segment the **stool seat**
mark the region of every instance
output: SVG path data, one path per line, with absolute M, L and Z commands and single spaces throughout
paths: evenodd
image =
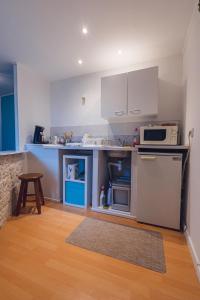
M 43 174 L 41 173 L 25 173 L 27 174 L 22 174 L 18 176 L 18 177 L 21 181 L 20 189 L 17 203 L 16 210 L 16 216 L 18 216 L 19 215 L 22 204 L 24 208 L 26 205 L 27 196 L 30 195 L 34 195 L 38 212 L 38 214 L 41 214 L 41 205 L 44 205 L 44 199 L 41 182 L 40 180 L 43 176 Z M 28 189 L 28 184 L 29 182 L 33 182 L 34 183 L 34 187 L 35 193 L 33 194 L 29 194 L 27 193 Z
M 39 179 L 43 177 L 43 174 L 41 173 L 26 173 L 28 174 L 23 174 L 17 177 L 21 180 L 30 181 L 34 181 Z

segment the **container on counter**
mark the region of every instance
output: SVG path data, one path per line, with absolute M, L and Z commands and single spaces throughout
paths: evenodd
M 135 148 L 135 146 L 140 144 L 140 133 L 139 128 L 136 127 L 134 130 L 133 137 L 133 145 Z

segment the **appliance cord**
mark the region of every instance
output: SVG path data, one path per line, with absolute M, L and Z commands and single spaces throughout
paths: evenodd
M 188 136 L 189 146 L 186 157 L 184 161 L 182 175 L 182 181 L 183 181 L 186 169 L 187 164 L 189 160 L 191 148 L 191 136 L 192 132 L 190 131 L 189 130 Z

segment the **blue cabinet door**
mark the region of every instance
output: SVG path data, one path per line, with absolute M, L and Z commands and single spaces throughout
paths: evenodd
M 65 203 L 68 204 L 76 206 L 80 206 L 84 207 L 85 205 L 85 184 L 83 183 L 68 181 L 66 181 L 65 184 Z

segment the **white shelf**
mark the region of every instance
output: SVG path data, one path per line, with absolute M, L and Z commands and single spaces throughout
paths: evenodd
M 79 207 L 85 208 L 89 206 L 91 204 L 92 194 L 92 175 L 91 171 L 92 167 L 92 156 L 90 155 L 63 155 L 63 204 L 65 205 Z M 82 180 L 78 179 L 71 179 L 67 178 L 67 166 L 68 164 L 76 162 L 78 160 L 83 160 L 84 162 L 84 177 L 79 177 L 84 179 Z M 76 191 L 78 190 L 71 191 L 69 186 L 68 188 L 68 186 L 67 182 L 70 183 L 78 183 L 81 188 L 80 194 Z M 66 191 L 70 191 L 70 194 L 67 195 Z M 68 197 L 68 199 L 65 198 Z
M 73 204 L 67 202 L 63 202 L 63 205 L 71 207 L 81 208 L 82 209 L 86 209 L 86 207 L 81 205 Z
M 189 146 L 185 145 L 153 145 L 147 144 L 149 145 L 136 145 L 135 149 L 136 147 L 137 151 L 139 148 L 144 149 L 161 149 L 176 150 L 188 150 L 189 148 Z
M 136 217 L 130 214 L 132 213 L 129 212 L 121 211 L 112 209 L 112 208 L 105 209 L 102 207 L 95 208 L 91 207 L 91 210 L 97 212 L 113 215 L 124 217 L 132 219 L 135 219 Z
M 86 180 L 80 180 L 76 179 L 72 180 L 73 179 L 67 179 L 66 177 L 65 181 L 70 182 L 83 183 L 84 185 L 85 181 Z

